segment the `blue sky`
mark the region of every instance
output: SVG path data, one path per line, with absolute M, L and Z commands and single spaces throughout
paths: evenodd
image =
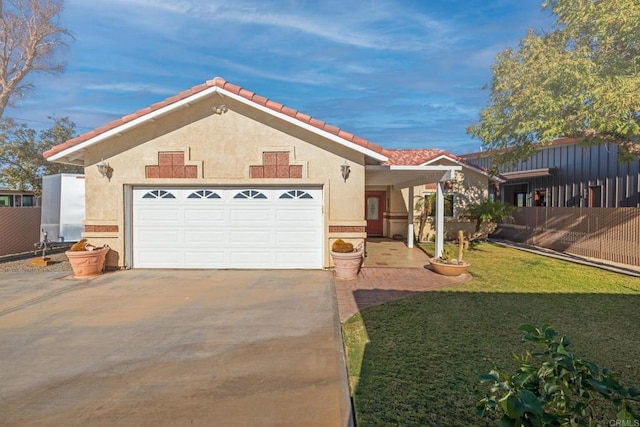
M 481 87 L 490 80 L 490 67 L 497 53 L 509 47 L 516 47 L 529 28 L 548 31 L 552 20 L 547 11 L 541 11 L 541 0 L 223 0 L 66 0 L 61 20 L 76 38 L 62 54 L 67 67 L 64 75 L 42 75 L 31 78 L 37 87 L 19 105 L 6 111 L 4 116 L 25 119 L 34 128 L 46 127 L 48 115 L 69 116 L 82 133 L 217 76 L 389 148 L 441 148 L 456 154 L 478 151 L 480 142 L 472 139 L 464 131 L 486 103 L 488 92 Z

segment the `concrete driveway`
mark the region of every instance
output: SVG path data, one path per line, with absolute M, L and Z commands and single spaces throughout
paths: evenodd
M 349 424 L 349 399 L 332 275 L 323 271 L 282 271 L 132 270 L 107 274 L 94 280 L 82 281 L 65 278 L 66 273 L 0 273 L 0 425 L 104 425 L 343 426 Z

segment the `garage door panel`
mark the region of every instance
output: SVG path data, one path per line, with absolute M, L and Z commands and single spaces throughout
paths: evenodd
M 158 243 L 163 243 L 163 246 L 175 245 L 179 244 L 181 233 L 176 229 L 166 229 L 157 228 L 153 229 L 139 229 L 137 232 L 138 244 L 145 245 L 154 245 Z
M 277 210 L 275 216 L 276 224 L 291 223 L 301 223 L 307 225 L 311 222 L 311 223 L 320 219 L 319 217 L 319 213 L 317 208 L 309 208 L 305 209 L 295 208 L 297 209 Z
M 241 251 L 236 251 L 230 254 L 230 267 L 235 268 L 274 268 L 274 254 L 262 251 L 248 250 L 239 250 Z
M 273 242 L 271 237 L 272 233 L 269 231 L 261 230 L 234 230 L 230 231 L 229 235 L 231 243 L 235 245 L 242 244 L 272 244 Z
M 201 244 L 209 244 L 224 243 L 228 241 L 227 236 L 228 232 L 224 230 L 185 230 L 183 233 L 184 238 L 182 239 L 186 247 L 193 244 L 203 245 Z
M 263 208 L 259 209 L 233 208 L 229 211 L 230 222 L 231 226 L 235 225 L 242 226 L 246 224 L 260 224 L 264 226 L 269 226 L 272 221 L 272 210 Z
M 226 219 L 225 210 L 220 208 L 206 209 L 201 207 L 197 209 L 187 208 L 184 209 L 184 223 L 188 225 L 207 225 L 211 224 L 213 225 L 222 223 Z
M 181 213 L 180 209 L 176 208 L 164 208 L 161 210 L 154 207 L 147 208 L 139 209 L 136 213 L 136 217 L 135 221 L 139 223 L 173 222 L 178 221 Z
M 142 268 L 322 268 L 323 240 L 322 189 L 307 189 L 266 188 L 250 190 L 219 187 L 193 187 L 195 188 L 134 189 L 132 220 L 133 224 L 133 267 Z M 287 198 L 279 199 L 284 193 Z
M 208 268 L 223 268 L 226 264 L 225 251 L 192 251 L 188 250 L 184 252 L 185 258 L 185 264 L 190 267 L 195 268 L 201 267 Z
M 276 231 L 276 241 L 279 247 L 282 244 L 297 245 L 301 247 L 317 247 L 321 242 L 321 235 L 319 231 L 307 230 L 294 230 L 290 231 Z

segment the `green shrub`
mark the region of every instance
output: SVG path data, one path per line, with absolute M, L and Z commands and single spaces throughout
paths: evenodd
M 490 392 L 476 404 L 476 413 L 481 416 L 494 411 L 503 414 L 498 426 L 593 426 L 594 422 L 609 414 L 600 414 L 604 402 L 615 408 L 615 414 L 610 414 L 610 425 L 623 426 L 638 426 L 640 418 L 636 410 L 640 401 L 640 390 L 635 386 L 626 388 L 620 384 L 620 375 L 607 369 L 602 369 L 594 363 L 584 360 L 567 350 L 570 343 L 568 338 L 564 336 L 559 338 L 553 327 L 546 325 L 539 329 L 529 325 L 523 325 L 518 329 L 525 332 L 523 341 L 545 346 L 545 350 L 532 353 L 528 351 L 522 356 L 514 355 L 514 359 L 520 366 L 514 375 L 493 370 L 480 376 L 480 383 L 490 384 Z

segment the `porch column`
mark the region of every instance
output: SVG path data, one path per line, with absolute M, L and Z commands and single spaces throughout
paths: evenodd
M 409 185 L 408 192 L 408 223 L 407 240 L 407 244 L 408 248 L 414 248 L 414 211 L 413 207 L 414 191 L 414 187 Z
M 444 182 L 441 181 L 437 183 L 436 190 L 436 211 L 435 238 L 435 257 L 441 257 L 442 255 L 444 243 Z

